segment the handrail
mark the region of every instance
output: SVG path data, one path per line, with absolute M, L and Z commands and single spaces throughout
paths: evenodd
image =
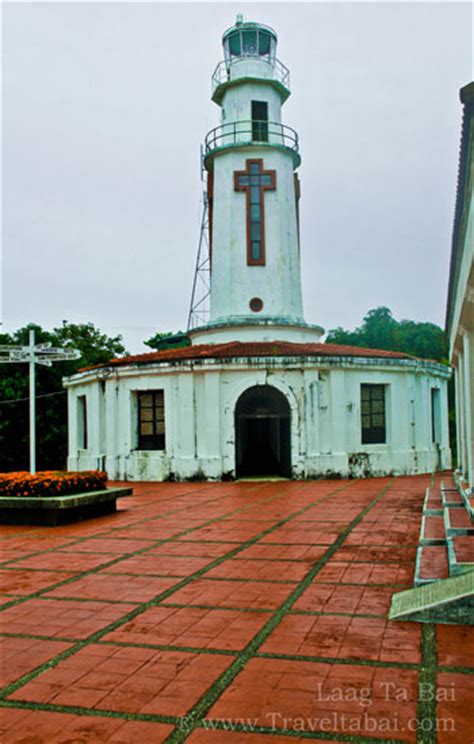
M 286 147 L 296 152 L 299 151 L 298 135 L 294 129 L 281 123 L 256 120 L 245 120 L 225 123 L 209 131 L 205 138 L 205 155 L 219 148 L 251 144 L 258 145 L 266 144 Z
M 254 60 L 268 64 L 273 70 L 273 75 L 269 78 L 265 78 L 275 80 L 280 83 L 288 90 L 290 90 L 290 73 L 287 67 L 281 61 L 276 58 L 270 59 L 266 59 L 259 56 L 251 55 L 241 55 L 229 63 L 224 60 L 218 63 L 212 76 L 212 92 L 214 92 L 218 86 L 232 80 L 231 75 L 231 66 L 241 59 Z

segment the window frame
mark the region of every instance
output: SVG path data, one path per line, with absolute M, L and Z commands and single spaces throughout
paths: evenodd
M 431 409 L 431 436 L 432 444 L 436 446 L 441 444 L 441 392 L 439 387 L 431 387 L 430 401 Z
M 81 394 L 77 396 L 77 450 L 88 450 L 88 427 L 87 394 Z
M 276 190 L 276 170 L 265 170 L 262 158 L 251 158 L 245 160 L 245 171 L 234 171 L 234 190 L 246 193 L 246 220 L 247 242 L 247 266 L 262 266 L 266 265 L 265 216 L 265 192 Z M 252 240 L 252 224 L 260 224 L 260 240 Z M 252 219 L 251 205 L 259 207 L 259 219 Z M 251 182 L 252 175 L 258 175 L 259 185 L 254 186 Z M 255 201 L 255 189 L 259 198 Z M 254 172 L 257 167 L 257 173 Z
M 374 445 L 387 444 L 387 385 L 382 383 L 360 383 L 360 429 L 361 443 L 364 445 Z M 381 416 L 383 420 L 383 424 L 375 425 L 373 421 L 375 417 Z M 370 426 L 364 426 L 364 418 L 369 418 Z M 364 410 L 364 404 L 368 404 L 368 412 Z M 373 410 L 378 408 L 381 401 L 382 403 L 381 410 Z M 364 398 L 365 392 L 369 394 Z
M 137 433 L 137 449 L 141 451 L 166 451 L 166 426 L 165 395 L 163 389 L 154 389 L 136 391 L 136 411 Z M 142 424 L 152 424 L 152 434 L 146 434 L 142 433 Z M 151 396 L 152 400 L 151 405 L 143 405 L 144 396 Z M 144 419 L 141 414 L 145 411 L 152 411 L 151 419 Z M 156 430 L 162 425 L 162 433 Z
M 269 110 L 268 101 L 256 100 L 251 99 L 252 141 L 258 143 L 266 143 L 269 139 Z M 258 109 L 261 109 L 262 115 L 258 115 Z

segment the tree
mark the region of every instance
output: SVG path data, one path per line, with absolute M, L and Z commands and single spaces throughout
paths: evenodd
M 66 463 L 67 451 L 67 395 L 62 385 L 62 378 L 75 373 L 81 368 L 107 362 L 112 358 L 126 353 L 121 336 L 109 337 L 98 330 L 92 323 L 76 324 L 63 321 L 62 326 L 47 332 L 33 322 L 11 334 L 0 334 L 0 344 L 28 345 L 29 330 L 34 328 L 36 343 L 49 342 L 54 346 L 78 348 L 81 353 L 81 359 L 57 363 L 49 368 L 37 365 L 36 369 L 37 449 L 37 469 L 63 469 Z M 29 372 L 27 363 L 0 364 L 0 471 L 25 470 L 29 468 Z
M 404 352 L 411 355 L 445 362 L 448 354 L 445 334 L 440 327 L 432 323 L 407 320 L 396 321 L 389 308 L 382 306 L 371 310 L 366 314 L 361 325 L 353 331 L 348 331 L 340 327 L 329 331 L 326 339 L 326 343 L 331 343 Z
M 144 342 L 144 344 L 155 350 L 162 350 L 174 348 L 182 348 L 190 345 L 190 340 L 188 336 L 181 331 L 173 333 L 157 332 L 150 338 Z
M 362 325 L 351 332 L 339 327 L 328 332 L 326 342 L 331 343 L 404 352 L 413 356 L 434 360 L 448 364 L 448 348 L 447 341 L 444 331 L 438 326 L 429 322 L 417 322 L 409 320 L 396 321 L 388 307 L 379 307 L 369 311 L 363 319 Z M 448 383 L 449 417 L 450 443 L 454 457 L 456 452 L 455 419 L 455 403 L 454 380 L 452 376 Z

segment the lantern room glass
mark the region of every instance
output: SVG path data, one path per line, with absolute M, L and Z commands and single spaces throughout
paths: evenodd
M 234 61 L 240 57 L 256 57 L 273 64 L 275 60 L 276 50 L 276 38 L 270 31 L 262 28 L 249 28 L 241 27 L 234 30 L 227 35 L 224 41 L 224 52 L 227 65 Z

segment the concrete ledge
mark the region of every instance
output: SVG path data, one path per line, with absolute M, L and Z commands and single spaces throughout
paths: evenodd
M 116 511 L 116 498 L 133 494 L 132 488 L 113 488 L 71 495 L 36 498 L 8 497 L 0 497 L 0 524 L 44 525 L 55 526 L 59 524 L 87 519 L 112 513 Z

